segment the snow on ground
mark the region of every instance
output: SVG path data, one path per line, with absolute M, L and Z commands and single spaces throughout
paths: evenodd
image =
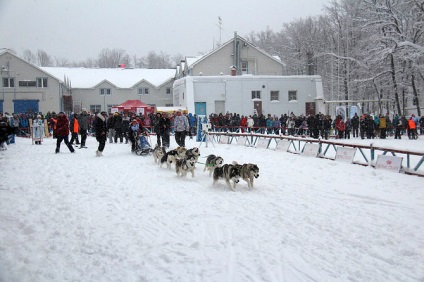
M 78 149 L 72 155 L 63 144 L 59 155 L 54 154 L 55 140 L 46 138 L 42 146 L 32 145 L 29 139 L 18 138 L 17 144 L 0 153 L 0 281 L 424 281 L 424 178 L 318 158 L 310 158 L 285 152 L 231 145 L 211 144 L 206 148 L 204 142 L 200 148 L 202 156 L 199 161 L 204 162 L 204 156 L 212 153 L 223 157 L 226 162 L 257 163 L 260 168 L 260 175 L 251 191 L 243 180 L 237 186 L 235 192 L 230 191 L 222 180 L 213 187 L 212 180 L 199 163 L 194 178 L 177 177 L 176 172 L 154 164 L 152 156 L 143 157 L 132 155 L 128 144 L 107 144 L 102 158 L 95 157 L 97 143 L 93 137 L 88 138 L 88 149 Z M 376 144 L 396 144 L 399 148 L 424 149 L 424 139 L 418 140 L 374 140 Z M 187 147 L 199 146 L 195 141 L 187 139 Z

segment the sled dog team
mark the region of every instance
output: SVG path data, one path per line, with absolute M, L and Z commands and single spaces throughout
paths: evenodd
M 236 184 L 242 179 L 247 182 L 249 189 L 253 188 L 254 179 L 259 177 L 259 169 L 257 165 L 252 163 L 240 164 L 234 161 L 230 164 L 224 164 L 224 158 L 212 154 L 207 157 L 203 171 L 208 170 L 210 177 L 213 173 L 213 184 L 215 185 L 216 182 L 221 179 L 225 181 L 229 189 L 235 191 Z M 160 164 L 160 167 L 165 164 L 168 169 L 171 169 L 171 165 L 174 164 L 177 174 L 185 178 L 189 172 L 194 178 L 194 172 L 195 166 L 200 156 L 199 148 L 195 147 L 191 149 L 187 149 L 183 147 L 178 147 L 167 152 L 164 147 L 156 146 L 153 151 L 153 155 L 155 163 Z

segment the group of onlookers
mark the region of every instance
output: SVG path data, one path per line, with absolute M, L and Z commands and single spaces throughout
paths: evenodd
M 410 139 L 416 139 L 418 135 L 417 129 L 420 128 L 420 134 L 424 134 L 424 115 L 420 118 L 416 118 L 414 114 L 408 119 L 404 116 L 395 115 L 392 121 L 388 115 L 377 115 L 363 114 L 359 117 L 356 113 L 352 118 L 345 119 L 341 116 L 337 116 L 334 120 L 328 115 L 320 114 L 306 116 L 302 115 L 297 116 L 292 113 L 289 115 L 283 113 L 280 117 L 269 115 L 257 114 L 246 116 L 234 113 L 221 114 L 212 114 L 208 117 L 214 131 L 252 132 L 264 134 L 301 135 L 308 135 L 313 138 L 323 138 L 328 139 L 331 134 L 340 139 L 354 137 L 369 138 L 385 138 L 389 135 L 395 135 L 396 139 L 406 132 Z
M 15 143 L 15 134 L 28 136 L 32 134 L 36 144 L 42 145 L 42 137 L 53 135 L 57 140 L 56 153 L 60 152 L 60 144 L 63 140 L 72 153 L 74 143 L 82 148 L 86 148 L 87 135 L 91 134 L 97 138 L 99 142 L 98 155 L 101 155 L 107 140 L 111 143 L 135 143 L 135 135 L 154 133 L 157 135 L 157 145 L 169 147 L 171 134 L 174 134 L 178 146 L 185 146 L 185 137 L 194 135 L 197 129 L 197 116 L 192 114 L 183 114 L 180 110 L 169 114 L 165 112 L 140 115 L 130 112 L 121 113 L 117 112 L 108 114 L 104 112 L 93 114 L 84 109 L 79 113 L 72 113 L 69 117 L 64 113 L 47 112 L 47 114 L 29 112 L 24 114 L 0 114 L 0 142 Z M 211 114 L 207 120 L 212 126 L 211 130 L 216 131 L 248 132 L 265 134 L 300 135 L 308 135 L 313 138 L 322 138 L 327 139 L 332 135 L 340 139 L 354 137 L 365 139 L 378 138 L 383 139 L 392 134 L 396 140 L 406 133 L 409 139 L 417 139 L 419 134 L 424 134 L 424 116 L 417 117 L 413 114 L 409 117 L 394 115 L 392 119 L 387 115 L 356 114 L 351 118 L 345 118 L 338 116 L 333 120 L 328 114 L 305 115 L 283 114 L 279 117 L 275 115 L 267 114 L 242 115 L 235 113 L 218 114 Z M 134 133 L 135 124 L 139 125 Z

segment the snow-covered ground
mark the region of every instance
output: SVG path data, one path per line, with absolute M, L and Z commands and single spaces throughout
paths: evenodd
M 235 145 L 209 144 L 208 148 L 202 143 L 200 162 L 205 162 L 204 156 L 212 153 L 223 157 L 225 162 L 256 163 L 260 168 L 260 175 L 251 191 L 243 180 L 237 186 L 235 192 L 230 191 L 222 180 L 213 187 L 212 180 L 199 163 L 194 177 L 179 178 L 174 171 L 155 165 L 151 156 L 144 157 L 132 155 L 128 144 L 106 144 L 103 158 L 95 157 L 97 142 L 89 136 L 87 149 L 78 149 L 72 155 L 62 143 L 61 154 L 54 154 L 55 140 L 45 139 L 42 146 L 32 145 L 29 139 L 17 138 L 17 144 L 0 153 L 0 281 L 424 281 L 424 178 L 318 158 L 312 158 L 284 152 Z M 374 140 L 375 145 L 424 150 L 424 139 L 415 140 Z M 187 139 L 187 147 L 191 148 L 200 144 Z M 370 140 L 354 140 L 369 145 Z M 172 147 L 176 147 L 172 136 Z

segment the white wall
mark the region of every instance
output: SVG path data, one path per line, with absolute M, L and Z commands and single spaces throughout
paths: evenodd
M 252 115 L 254 107 L 251 94 L 252 90 L 261 91 L 262 109 L 264 114 L 279 115 L 292 112 L 297 115 L 305 114 L 305 102 L 319 102 L 323 95 L 322 90 L 322 82 L 320 76 L 223 76 L 201 77 L 188 77 L 177 80 L 174 84 L 174 104 L 177 103 L 188 108 L 189 112 L 194 112 L 194 102 L 206 102 L 207 114 L 215 113 L 215 101 L 225 101 L 225 111 L 247 115 Z M 297 90 L 297 101 L 288 103 L 288 90 Z M 279 102 L 270 102 L 270 91 L 279 91 Z M 317 114 L 319 111 L 324 112 L 323 107 L 316 104 Z M 187 83 L 187 79 L 194 82 L 192 83 Z M 191 101 L 190 92 L 194 96 Z

